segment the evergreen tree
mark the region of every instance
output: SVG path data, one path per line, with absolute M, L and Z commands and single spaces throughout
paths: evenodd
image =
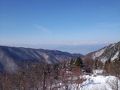
M 79 57 L 78 57 L 75 63 L 76 66 L 80 66 L 80 68 L 83 68 L 84 67 L 82 59 Z

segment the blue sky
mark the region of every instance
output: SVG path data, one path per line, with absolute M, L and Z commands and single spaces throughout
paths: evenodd
M 32 46 L 40 48 L 46 46 L 46 48 L 50 46 L 50 45 L 58 47 L 61 45 L 62 46 L 66 45 L 71 46 L 90 45 L 94 45 L 110 43 L 117 42 L 120 40 L 120 0 L 0 0 L 0 44 L 3 45 L 8 45 L 27 46 Z

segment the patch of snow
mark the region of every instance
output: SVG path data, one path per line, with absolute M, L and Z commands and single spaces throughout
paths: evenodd
M 100 59 L 103 63 L 104 63 L 109 59 L 106 57 L 104 57 Z
M 70 71 L 66 71 L 67 74 L 72 74 L 72 72 Z
M 120 51 L 116 52 L 116 53 L 111 59 L 111 61 L 113 61 L 118 58 L 119 52 Z
M 94 54 L 93 53 L 93 58 L 94 60 L 98 57 L 102 55 L 104 53 L 105 49 L 100 49 L 102 50 L 98 51 Z
M 96 75 L 104 73 L 103 72 L 103 70 L 93 70 L 93 74 Z

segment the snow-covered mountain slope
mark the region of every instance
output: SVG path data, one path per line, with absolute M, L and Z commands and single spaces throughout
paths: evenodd
M 94 60 L 99 60 L 103 62 L 104 63 L 109 60 L 112 61 L 116 60 L 120 60 L 120 42 L 112 44 L 110 44 L 110 45 L 103 48 L 97 51 L 90 53 L 85 56 L 85 58 L 88 58 Z
M 29 63 L 37 62 L 51 64 L 57 63 L 68 60 L 72 60 L 70 59 L 76 57 L 78 56 L 78 53 L 77 56 L 76 55 L 65 52 L 63 52 L 55 50 L 50 50 L 38 49 L 26 48 L 18 47 L 14 47 L 0 46 L 0 70 L 5 69 L 3 70 L 12 71 L 18 70 L 17 69 L 20 65 L 20 68 L 22 64 L 26 62 L 26 63 L 30 62 Z M 81 56 L 80 54 L 79 56 Z

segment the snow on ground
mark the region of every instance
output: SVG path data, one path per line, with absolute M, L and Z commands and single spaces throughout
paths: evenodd
M 115 55 L 111 58 L 111 61 L 113 61 L 119 57 L 118 54 L 119 56 L 119 51 L 117 51 Z
M 113 76 L 104 76 L 98 75 L 100 76 L 87 76 L 87 80 L 81 84 L 80 90 L 117 90 L 113 88 L 117 87 L 117 85 L 115 85 L 117 81 L 117 78 Z M 120 88 L 118 89 L 119 90 Z
M 97 70 L 93 70 L 93 74 L 96 75 L 101 75 L 103 72 L 103 70 L 99 69 Z
M 102 75 L 103 71 L 104 70 L 93 70 L 93 74 L 91 76 L 89 75 L 83 75 L 83 78 L 87 80 L 85 81 L 79 86 L 79 90 L 120 90 L 120 81 L 117 77 L 113 76 L 104 76 Z M 70 90 L 72 90 L 71 88 Z
M 93 70 L 93 74 L 91 75 L 84 75 L 79 77 L 85 79 L 85 81 L 83 83 L 79 84 L 74 84 L 76 83 L 72 84 L 69 84 L 67 88 L 69 88 L 67 90 L 116 90 L 120 90 L 120 81 L 117 77 L 113 76 L 106 76 L 102 75 L 103 71 L 104 70 Z M 64 87 L 59 88 L 58 90 L 66 90 L 64 85 Z
M 101 76 L 103 75 L 93 76 L 86 75 L 84 76 L 83 77 L 88 80 L 85 81 L 81 84 L 73 84 L 68 86 L 68 90 L 120 90 L 120 79 L 118 82 L 118 78 L 117 78 L 113 76 Z

